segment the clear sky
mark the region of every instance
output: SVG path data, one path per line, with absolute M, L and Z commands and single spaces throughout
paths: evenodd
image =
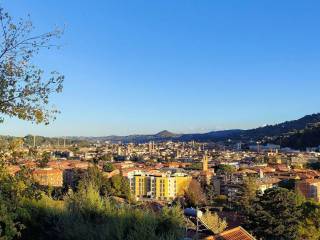
M 39 126 L 13 119 L 7 119 L 0 127 L 0 134 L 25 135 L 29 133 L 51 136 L 80 135 L 98 136 L 114 134 L 121 135 L 140 133 L 154 133 L 165 129 L 175 132 L 202 132 L 219 129 L 248 128 L 294 119 L 319 111 L 320 101 L 320 1 L 273 0 L 257 1 L 169 0 L 153 1 L 93 0 L 89 1 L 79 0 L 1 0 L 2 5 L 15 17 L 25 17 L 29 12 L 38 32 L 52 29 L 56 25 L 61 26 L 66 25 L 66 31 L 61 41 L 62 49 L 57 51 L 43 52 L 37 62 L 46 70 L 58 70 L 66 76 L 64 92 L 54 97 L 53 102 L 62 112 L 50 126 Z

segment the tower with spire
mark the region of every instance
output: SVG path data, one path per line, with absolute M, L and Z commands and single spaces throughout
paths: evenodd
M 208 157 L 206 153 L 203 155 L 202 168 L 203 172 L 207 172 L 208 170 Z

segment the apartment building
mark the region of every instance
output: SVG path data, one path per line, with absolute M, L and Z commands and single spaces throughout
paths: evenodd
M 130 172 L 127 176 L 129 180 L 131 190 L 133 195 L 138 199 L 148 198 L 158 200 L 172 200 L 179 196 L 182 196 L 189 185 L 192 178 L 186 174 L 182 173 L 177 173 L 153 171 L 147 172 L 140 170 Z
M 32 173 L 33 176 L 36 182 L 40 183 L 39 184 L 44 186 L 61 187 L 63 186 L 63 171 L 59 169 L 47 168 L 42 168 L 40 169 L 35 169 Z

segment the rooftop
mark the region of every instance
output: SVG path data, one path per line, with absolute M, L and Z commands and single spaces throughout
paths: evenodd
M 217 235 L 210 239 L 214 240 L 255 240 L 255 238 L 244 229 L 240 226 L 223 232 L 222 233 Z M 209 239 L 211 238 L 207 238 Z

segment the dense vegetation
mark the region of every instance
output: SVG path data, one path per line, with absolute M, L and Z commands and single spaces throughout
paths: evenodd
M 320 204 L 303 198 L 303 197 L 287 189 L 278 187 L 266 190 L 263 194 L 257 190 L 257 186 L 253 181 L 253 179 L 248 179 L 244 184 L 242 188 L 239 200 L 234 204 L 244 219 L 244 227 L 259 239 L 274 240 L 298 240 L 302 239 L 309 240 L 314 240 L 319 239 L 320 233 Z
M 320 146 L 320 126 L 316 125 L 318 126 L 312 126 L 296 132 L 295 133 L 284 136 L 280 136 L 279 138 L 275 140 L 275 143 L 280 144 L 283 146 L 290 147 L 294 149 L 299 149 L 304 150 L 308 147 L 316 147 Z
M 55 200 L 41 191 L 28 175 L 28 171 L 26 170 L 15 177 L 7 174 L 3 165 L 0 171 L 0 239 L 6 240 L 13 239 L 19 235 L 22 239 L 136 239 L 176 239 L 182 236 L 183 232 L 183 214 L 179 206 L 169 208 L 165 207 L 159 212 L 154 212 L 150 210 L 140 208 L 132 204 L 130 205 L 124 202 L 120 203 L 109 197 L 112 193 L 106 194 L 102 194 L 99 188 L 94 181 L 96 176 L 88 176 L 82 179 L 79 183 L 76 191 L 69 190 L 62 200 Z

